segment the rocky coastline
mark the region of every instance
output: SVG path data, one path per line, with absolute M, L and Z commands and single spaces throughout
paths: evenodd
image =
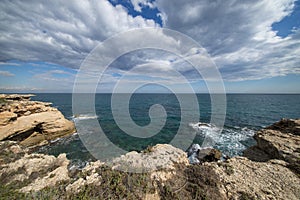
M 65 154 L 61 154 L 57 157 L 50 155 L 31 153 L 30 147 L 45 144 L 54 138 L 72 134 L 75 130 L 73 123 L 65 119 L 59 111 L 48 103 L 29 101 L 30 95 L 21 95 L 9 96 L 1 95 L 2 100 L 0 110 L 0 177 L 0 199 L 150 199 L 283 199 L 300 199 L 300 119 L 284 119 L 257 132 L 254 137 L 257 142 L 256 146 L 250 147 L 245 151 L 243 156 L 234 157 L 221 160 L 221 152 L 215 149 L 204 149 L 194 144 L 188 153 L 167 144 L 159 144 L 140 152 L 130 152 L 108 163 L 104 163 L 100 161 L 91 162 L 83 169 L 72 168 Z M 130 166 L 138 169 L 147 168 L 146 172 L 140 171 L 136 173 L 122 171 L 125 166 Z M 194 164 L 190 164 L 191 160 L 195 161 Z
M 74 123 L 66 119 L 59 110 L 50 106 L 53 104 L 43 102 L 35 101 L 31 101 L 30 98 L 35 95 L 2 94 L 0 97 L 0 141 L 7 140 L 14 141 L 18 141 L 22 146 L 31 147 L 43 145 L 48 144 L 52 140 L 61 137 L 69 135 L 75 132 L 75 128 Z

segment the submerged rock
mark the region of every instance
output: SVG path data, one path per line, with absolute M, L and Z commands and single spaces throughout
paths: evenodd
M 51 103 L 47 103 L 34 101 L 30 101 L 30 97 L 33 95 L 1 95 L 0 98 L 4 99 L 5 103 L 0 105 L 0 140 L 10 140 L 17 141 L 21 144 L 25 146 L 31 146 L 47 144 L 49 140 L 64 136 L 75 132 L 75 128 L 74 123 L 64 118 L 61 112 L 55 108 L 51 107 Z

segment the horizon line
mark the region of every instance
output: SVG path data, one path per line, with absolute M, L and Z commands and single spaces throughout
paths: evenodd
M 181 92 L 183 93 L 176 93 L 179 94 L 213 94 L 211 95 L 218 94 L 249 94 L 256 95 L 261 94 L 261 95 L 265 94 L 272 95 L 300 95 L 300 93 L 280 93 L 282 92 L 274 93 L 257 93 L 249 92 L 251 93 L 243 92 L 237 92 L 219 93 L 213 93 L 203 92 L 187 93 Z M 92 93 L 81 93 L 63 92 L 0 92 L 0 94 L 94 94 Z M 131 94 L 175 94 L 174 93 L 168 92 L 167 92 L 138 92 L 134 93 Z M 104 92 L 102 93 L 93 93 L 96 94 L 130 94 L 125 92 L 121 93 Z

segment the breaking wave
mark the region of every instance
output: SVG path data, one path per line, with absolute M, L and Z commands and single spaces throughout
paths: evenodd
M 237 127 L 239 126 L 231 127 L 223 127 L 222 133 L 218 135 L 220 128 L 212 124 L 199 122 L 197 123 L 192 123 L 188 124 L 196 131 L 196 133 L 202 137 L 208 137 L 215 141 L 216 143 L 214 147 L 220 150 L 226 155 L 230 156 L 230 157 L 234 156 L 241 155 L 244 150 L 248 147 L 252 145 L 253 145 L 253 136 L 255 132 L 256 131 L 247 127 Z
M 85 114 L 82 114 L 78 115 L 73 115 L 72 118 L 73 121 L 84 120 L 92 119 L 96 119 L 99 117 L 97 115 Z

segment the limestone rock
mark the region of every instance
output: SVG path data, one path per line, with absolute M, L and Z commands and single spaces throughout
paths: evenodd
M 277 130 L 283 133 L 291 133 L 295 135 L 300 135 L 300 119 L 287 119 L 283 118 L 283 119 L 266 128 L 266 129 Z
M 257 161 L 265 161 L 271 159 L 281 159 L 289 163 L 292 168 L 300 175 L 300 136 L 299 134 L 300 120 L 291 120 L 283 119 L 283 120 L 257 132 L 254 136 L 255 140 L 257 141 L 257 145 L 244 153 L 247 158 Z
M 66 191 L 69 193 L 78 194 L 86 184 L 86 181 L 82 178 L 78 178 L 80 179 L 77 179 L 74 183 L 70 184 L 66 187 Z
M 17 94 L 0 94 L 0 98 L 2 99 L 13 100 L 22 100 L 26 99 L 24 100 L 29 100 L 30 98 L 31 97 L 36 95 L 30 94 L 21 94 L 23 95 Z
M 74 124 L 70 121 L 64 118 L 61 112 L 55 108 L 51 107 L 51 103 L 47 103 L 34 101 L 29 100 L 31 95 L 1 95 L 0 98 L 6 99 L 7 104 L 0 106 L 0 140 L 12 140 L 17 141 L 21 144 L 25 146 L 33 146 L 47 143 L 47 141 L 70 134 L 75 132 L 75 128 Z
M 0 170 L 0 180 L 1 184 L 17 184 L 21 192 L 37 191 L 42 189 L 46 187 L 50 187 L 54 186 L 62 181 L 67 181 L 70 179 L 68 173 L 68 167 L 69 161 L 66 157 L 66 154 L 61 154 L 57 157 L 48 155 L 40 154 L 26 154 L 27 151 L 18 145 L 14 142 L 0 142 L 1 152 L 5 151 L 8 152 L 4 155 L 8 156 L 10 152 L 15 152 L 15 154 L 20 154 L 21 156 L 15 155 L 15 159 L 11 159 L 3 158 Z
M 0 112 L 0 126 L 4 126 L 13 121 L 17 119 L 17 114 L 11 112 L 5 111 L 4 112 Z
M 124 171 L 141 173 L 146 172 L 152 172 L 162 170 L 168 171 L 169 172 L 176 169 L 176 165 L 179 164 L 188 165 L 189 163 L 185 152 L 168 144 L 158 144 L 154 146 L 147 149 L 149 150 L 140 153 L 134 152 L 130 152 L 120 157 L 113 160 L 111 164 L 112 165 L 112 169 Z
M 204 163 L 213 168 L 217 175 L 218 174 L 223 185 L 221 189 L 226 194 L 228 199 L 289 199 L 293 200 L 300 199 L 300 179 L 291 171 L 286 167 L 286 163 L 284 161 L 276 160 L 271 160 L 267 162 L 255 162 L 243 157 L 236 157 L 230 159 L 223 163 Z
M 37 177 L 33 182 L 26 186 L 20 189 L 21 192 L 38 191 L 44 188 L 48 187 L 52 187 L 63 181 L 69 181 L 70 178 L 68 174 L 68 168 L 69 161 L 66 157 L 66 154 L 60 154 L 52 163 L 56 165 L 58 167 L 51 171 L 51 167 L 47 175 L 43 177 Z M 47 162 L 46 160 L 47 164 L 49 161 Z
M 85 187 L 83 186 L 90 185 L 99 186 L 101 183 L 101 176 L 95 171 L 98 169 L 103 165 L 104 165 L 104 163 L 98 160 L 99 161 L 89 163 L 86 167 L 82 169 L 82 172 L 85 176 L 78 179 L 74 182 L 70 184 L 66 187 L 66 191 L 69 193 L 77 194 L 78 193 Z

